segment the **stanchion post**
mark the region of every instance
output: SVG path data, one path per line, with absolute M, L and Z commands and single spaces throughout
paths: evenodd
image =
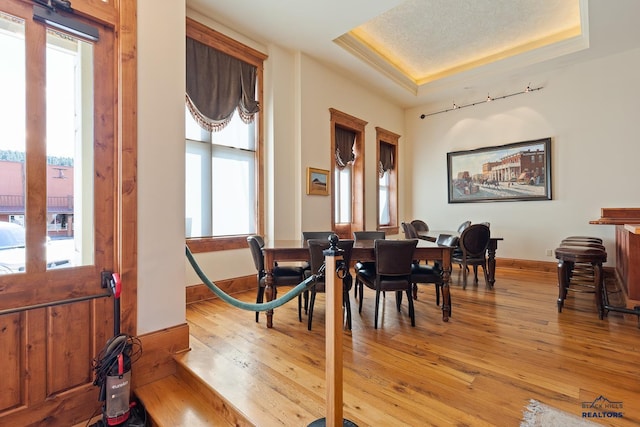
M 338 261 L 343 260 L 342 250 L 337 247 L 339 237 L 334 234 L 328 238 L 331 244 L 329 249 L 322 252 L 325 257 L 325 289 L 326 311 L 325 345 L 326 359 L 325 366 L 326 388 L 326 417 L 312 422 L 309 427 L 326 426 L 330 427 L 347 426 L 358 426 L 349 420 L 343 419 L 343 359 L 342 352 L 343 322 L 342 281 L 337 274 Z
M 325 349 L 326 353 L 326 384 L 327 426 L 335 427 L 343 425 L 343 372 L 342 343 L 342 283 L 336 276 L 337 260 L 342 260 L 342 255 L 334 252 L 330 247 L 325 255 L 326 271 L 325 283 L 326 317 Z

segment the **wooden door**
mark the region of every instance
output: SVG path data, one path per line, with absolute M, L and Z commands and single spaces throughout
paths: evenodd
M 17 0 L 4 0 L 0 5 L 0 61 L 7 65 L 0 80 L 4 94 L 11 93 L 11 108 L 7 107 L 7 96 L 0 104 L 13 119 L 0 127 L 0 142 L 16 146 L 0 145 L 0 153 L 14 152 L 0 162 L 0 170 L 9 170 L 19 162 L 21 172 L 10 190 L 17 193 L 18 198 L 0 198 L 0 222 L 22 227 L 24 238 L 23 246 L 10 249 L 19 260 L 10 262 L 10 257 L 0 249 L 0 262 L 8 265 L 0 276 L 0 354 L 4 355 L 2 387 L 0 391 L 0 425 L 70 425 L 87 418 L 99 408 L 97 388 L 93 386 L 92 361 L 113 334 L 113 300 L 104 286 L 103 271 L 118 271 L 116 263 L 116 194 L 117 154 L 116 97 L 117 89 L 114 28 L 79 17 L 85 14 L 61 14 L 98 31 L 98 41 L 73 34 L 66 29 L 53 28 L 34 18 L 34 3 Z

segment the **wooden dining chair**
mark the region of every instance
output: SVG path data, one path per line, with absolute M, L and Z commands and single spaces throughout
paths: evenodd
M 418 231 L 422 231 L 426 232 L 429 231 L 429 227 L 426 222 L 423 221 L 423 220 L 415 219 L 411 221 L 411 225 L 413 225 L 417 232 Z
M 399 312 L 401 311 L 402 292 L 406 292 L 408 303 L 411 325 L 415 327 L 415 314 L 412 293 L 411 275 L 413 260 L 413 255 L 418 242 L 415 238 L 410 240 L 376 240 L 374 244 L 375 262 L 375 270 L 367 269 L 361 269 L 356 272 L 356 281 L 360 288 L 359 314 L 361 312 L 364 298 L 363 285 L 376 291 L 375 302 L 374 326 L 377 330 L 380 298 L 381 293 L 387 291 L 394 291 L 396 295 L 396 305 Z
M 472 266 L 474 270 L 475 283 L 478 284 L 478 266 L 482 267 L 487 288 L 490 287 L 487 268 L 487 250 L 490 240 L 490 231 L 489 227 L 483 224 L 473 224 L 466 228 L 459 237 L 459 246 L 460 252 L 453 251 L 452 256 L 452 261 L 461 265 L 463 280 L 463 289 L 465 289 L 467 284 L 468 266 Z

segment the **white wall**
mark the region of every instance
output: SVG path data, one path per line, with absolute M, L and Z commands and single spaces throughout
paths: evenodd
M 589 221 L 600 218 L 601 207 L 640 207 L 640 192 L 636 175 L 640 153 L 639 135 L 640 129 L 640 90 L 637 81 L 637 70 L 640 65 L 640 48 L 583 63 L 569 66 L 544 75 L 531 75 L 530 82 L 541 82 L 544 89 L 536 92 L 420 119 L 420 114 L 440 110 L 431 106 L 408 110 L 406 116 L 406 135 L 410 142 L 409 157 L 413 174 L 407 210 L 415 217 L 426 220 L 432 229 L 450 229 L 465 220 L 491 222 L 492 234 L 506 239 L 499 244 L 498 257 L 532 260 L 555 261 L 545 255 L 545 249 L 554 249 L 562 238 L 569 235 L 590 235 L 604 237 L 611 266 L 614 262 L 614 226 L 589 225 Z M 541 201 L 447 204 L 447 152 L 470 149 L 536 139 L 552 137 L 552 201 Z
M 302 162 L 299 176 L 304 178 L 307 166 L 329 170 L 333 159 L 330 149 L 330 107 L 368 122 L 365 128 L 365 229 L 376 230 L 376 198 L 377 168 L 375 164 L 376 158 L 376 126 L 401 135 L 398 149 L 402 153 L 406 138 L 404 138 L 404 113 L 402 109 L 394 105 L 362 86 L 357 85 L 354 81 L 332 71 L 308 56 L 302 55 L 300 65 L 301 91 L 300 91 L 302 110 L 301 120 L 302 150 Z M 302 228 L 309 230 L 325 230 L 331 228 L 331 197 L 306 195 L 306 188 L 303 187 L 302 210 Z
M 138 232 L 138 334 L 185 323 L 184 261 L 184 144 L 185 42 L 185 0 L 163 3 L 161 8 L 154 0 L 138 0 L 137 24 L 138 28 Z

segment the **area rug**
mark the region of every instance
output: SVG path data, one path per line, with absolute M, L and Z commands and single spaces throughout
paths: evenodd
M 586 420 L 574 415 L 544 404 L 536 400 L 531 399 L 529 404 L 523 412 L 523 419 L 520 425 L 522 427 L 580 427 L 597 426 L 599 425 Z

